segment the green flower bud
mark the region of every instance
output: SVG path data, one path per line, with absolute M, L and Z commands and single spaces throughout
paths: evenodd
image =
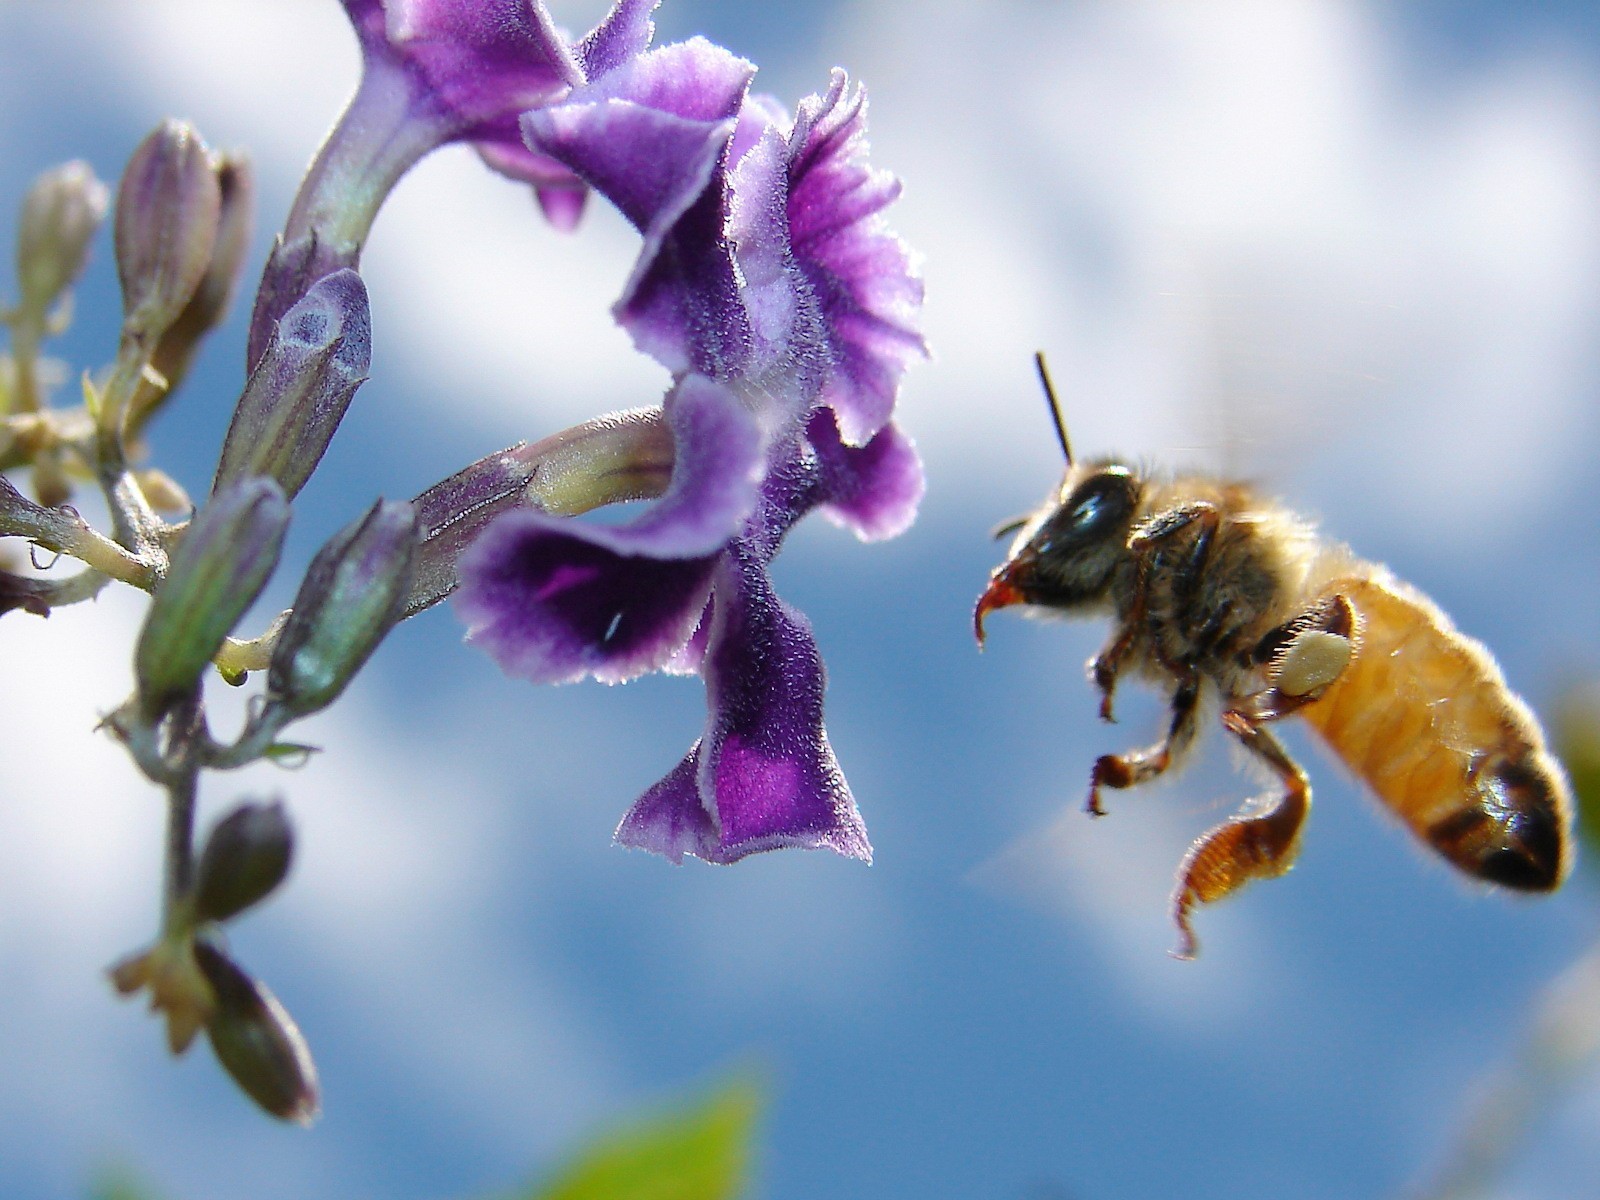
M 202 939 L 194 944 L 194 957 L 216 996 L 216 1010 L 205 1028 L 218 1060 L 249 1097 L 272 1116 L 308 1126 L 318 1114 L 319 1100 L 316 1070 L 306 1043 L 289 1014 L 264 985 L 248 976 L 222 952 Z
M 303 486 L 322 457 L 371 363 L 370 317 L 366 289 L 355 270 L 342 269 L 317 281 L 278 323 L 239 400 L 224 443 L 214 488 L 253 474 L 276 478 L 290 498 Z
M 297 716 L 317 711 L 334 701 L 398 619 L 410 587 L 413 564 L 420 533 L 412 504 L 380 500 L 358 521 L 336 535 L 317 554 L 307 572 L 290 615 L 276 643 L 269 668 L 268 693 L 273 702 Z
M 212 157 L 196 130 L 186 123 L 168 120 L 141 143 L 128 163 L 118 189 L 114 231 L 117 263 L 123 293 L 125 334 L 152 342 L 173 323 L 194 295 L 211 264 L 220 222 L 221 192 Z
M 73 161 L 46 171 L 35 180 L 24 201 L 17 233 L 17 271 L 23 309 L 42 317 L 77 279 L 86 264 L 89 244 L 106 215 L 110 193 L 85 161 Z
M 268 896 L 285 879 L 292 857 L 293 833 L 281 803 L 245 804 L 233 810 L 211 830 L 199 860 L 193 900 L 196 922 L 223 921 L 249 908 Z
M 277 562 L 290 511 L 281 489 L 272 479 L 248 479 L 216 495 L 193 519 L 151 604 L 135 650 L 135 670 L 144 718 L 153 720 L 196 688 L 201 674 L 236 623 L 260 593 Z

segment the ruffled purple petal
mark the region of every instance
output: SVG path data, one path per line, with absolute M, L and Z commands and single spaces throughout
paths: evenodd
M 902 374 L 911 360 L 927 353 L 918 324 L 924 288 L 905 245 L 886 228 L 880 212 L 900 194 L 899 181 L 866 163 L 866 100 L 862 88 L 849 95 L 844 72 L 836 71 L 828 94 L 802 101 L 790 138 L 789 224 L 793 252 L 820 303 L 829 333 L 834 368 L 821 399 L 837 411 L 842 437 L 851 445 L 864 445 L 890 418 Z
M 787 210 L 788 167 L 786 142 L 778 129 L 769 126 L 729 172 L 730 188 L 727 233 L 743 285 L 740 295 L 747 317 L 751 340 L 742 369 L 796 431 L 818 395 L 829 370 L 827 333 L 815 298 L 791 251 Z
M 528 114 L 522 126 L 530 148 L 562 161 L 613 202 L 644 236 L 639 257 L 614 311 L 637 345 L 676 374 L 692 369 L 724 380 L 736 374 L 748 351 L 747 319 L 740 301 L 738 277 L 726 244 L 724 202 L 718 173 L 754 66 L 699 38 L 642 55 L 573 95 L 567 103 Z
M 712 381 L 691 375 L 678 385 L 665 404 L 675 448 L 673 476 L 664 495 L 632 522 L 607 526 L 520 510 L 496 519 L 460 561 L 457 606 L 472 641 L 482 646 L 508 673 L 538 682 L 566 682 L 588 676 L 614 683 L 666 666 L 680 655 L 701 621 L 720 551 L 756 505 L 763 464 L 762 438 L 737 398 Z
M 701 797 L 714 797 L 719 839 L 713 862 L 731 862 L 752 853 L 784 847 L 832 849 L 847 856 L 871 861 L 871 849 L 861 817 L 823 729 L 824 667 L 807 620 L 776 597 L 762 567 L 743 559 L 736 549 L 724 557 L 717 579 L 715 613 L 705 668 L 710 719 L 700 752 L 698 784 Z
M 913 442 L 892 422 L 884 426 L 865 446 L 851 447 L 841 442 L 832 410 L 824 408 L 815 413 L 808 426 L 808 440 L 816 453 L 820 469 L 820 511 L 831 520 L 853 531 L 864 541 L 877 541 L 897 536 L 911 525 L 925 491 L 925 473 Z

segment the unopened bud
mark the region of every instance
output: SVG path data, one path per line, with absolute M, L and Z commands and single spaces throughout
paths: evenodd
M 216 996 L 216 1009 L 206 1027 L 216 1057 L 241 1088 L 265 1111 L 283 1120 L 309 1125 L 318 1114 L 319 1100 L 315 1067 L 305 1041 L 291 1017 L 266 987 L 243 972 L 225 954 L 202 939 L 193 947 L 197 963 Z
M 223 921 L 249 908 L 268 896 L 285 879 L 292 857 L 293 833 L 281 803 L 243 804 L 217 823 L 209 835 L 197 867 L 194 900 L 195 921 Z
M 248 249 L 254 202 L 254 180 L 248 161 L 237 153 L 219 155 L 212 163 L 220 191 L 219 221 L 210 261 L 189 302 L 161 335 L 150 357 L 150 366 L 163 382 L 162 387 L 148 381 L 142 383 L 130 408 L 130 427 L 135 433 L 168 396 L 180 386 L 205 335 L 220 322 L 228 310 Z
M 248 381 L 234 412 L 222 451 L 214 486 L 219 489 L 248 475 L 266 475 L 278 480 L 287 496 L 293 497 L 309 478 L 337 430 L 358 386 L 366 379 L 371 357 L 370 317 L 366 289 L 355 270 L 342 269 L 317 281 L 284 315 Z
M 269 668 L 268 693 L 273 702 L 297 716 L 321 710 L 336 699 L 398 619 L 410 589 L 412 569 L 420 534 L 415 509 L 408 503 L 379 500 L 362 518 L 332 538 L 317 554 L 307 572 L 290 615 L 276 643 Z
M 189 302 L 210 266 L 220 223 L 221 192 L 211 155 L 196 130 L 186 123 L 168 120 L 141 143 L 128 163 L 118 189 L 115 222 L 115 249 L 123 296 L 125 333 L 137 339 L 155 339 L 169 327 Z
M 134 472 L 135 480 L 148 503 L 159 513 L 188 513 L 194 506 L 186 490 L 168 474 L 156 468 L 141 468 Z
M 217 494 L 194 518 L 151 605 L 135 651 L 135 669 L 144 717 L 151 720 L 194 690 L 202 673 L 231 630 L 260 593 L 277 562 L 290 511 L 281 489 L 272 479 L 248 479 Z
M 89 244 L 106 215 L 110 191 L 84 161 L 73 161 L 46 171 L 35 180 L 24 201 L 17 234 L 17 270 L 23 308 L 42 317 L 77 279 L 87 260 Z

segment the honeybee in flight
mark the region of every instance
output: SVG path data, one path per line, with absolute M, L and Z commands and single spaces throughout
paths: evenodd
M 1573 856 L 1569 787 L 1531 710 L 1511 689 L 1485 646 L 1460 632 L 1434 603 L 1378 565 L 1318 537 L 1307 522 L 1243 484 L 1199 474 L 1169 478 L 1153 477 L 1112 459 L 1075 463 L 1054 390 L 1041 354 L 1035 358 L 1067 465 L 1058 491 L 1035 513 L 997 529 L 997 537 L 1016 529 L 1015 541 L 975 606 L 974 625 L 981 646 L 988 612 L 1019 604 L 1076 615 L 1111 614 L 1113 636 L 1088 665 L 1104 721 L 1112 721 L 1115 685 L 1127 669 L 1172 693 L 1166 738 L 1148 748 L 1098 757 L 1091 772 L 1086 810 L 1099 817 L 1103 788 L 1126 789 L 1162 775 L 1192 744 L 1202 694 L 1216 693 L 1225 729 L 1272 772 L 1283 791 L 1264 806 L 1251 806 L 1198 838 L 1180 865 L 1173 901 L 1180 959 L 1196 955 L 1192 909 L 1228 896 L 1252 880 L 1280 876 L 1292 866 L 1312 797 L 1306 775 L 1268 728 L 1290 714 L 1304 719 L 1348 767 L 1420 838 L 1463 871 L 1486 882 L 1523 892 L 1552 892 L 1569 872 Z

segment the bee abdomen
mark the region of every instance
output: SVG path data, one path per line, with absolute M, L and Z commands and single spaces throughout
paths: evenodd
M 1298 710 L 1337 754 L 1417 836 L 1463 870 L 1482 880 L 1518 890 L 1547 891 L 1557 887 L 1569 870 L 1572 856 L 1568 789 L 1560 767 L 1547 752 L 1539 725 L 1527 707 L 1507 686 L 1498 667 L 1482 645 L 1462 634 L 1434 604 L 1378 568 L 1373 576 L 1348 576 L 1329 583 L 1322 595 L 1343 594 L 1358 616 L 1358 640 L 1351 662 L 1320 698 Z

